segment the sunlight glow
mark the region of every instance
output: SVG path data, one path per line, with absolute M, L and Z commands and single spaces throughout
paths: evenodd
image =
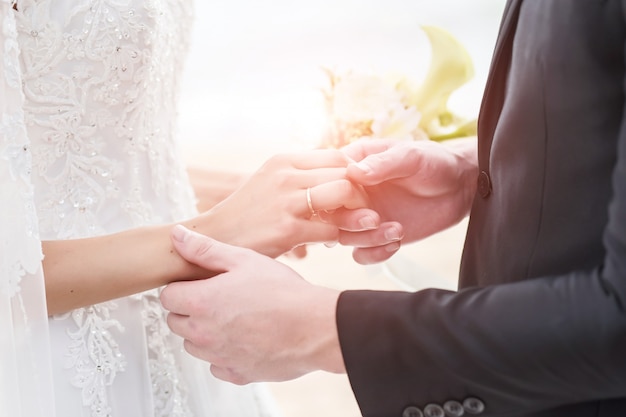
M 220 146 L 235 147 L 245 142 L 246 146 L 280 149 L 315 147 L 325 126 L 325 113 L 321 89 L 327 84 L 322 66 L 363 70 L 402 72 L 420 79 L 427 68 L 429 56 L 428 44 L 418 24 L 439 25 L 449 30 L 465 44 L 475 62 L 476 77 L 452 98 L 451 105 L 455 110 L 470 114 L 477 112 L 504 1 L 497 0 L 413 0 L 320 0 L 313 2 L 282 0 L 260 3 L 247 0 L 231 0 L 227 2 L 199 1 L 191 51 L 183 83 L 180 120 L 182 140 Z

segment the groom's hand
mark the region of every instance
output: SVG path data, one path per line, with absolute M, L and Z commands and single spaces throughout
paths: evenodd
M 184 346 L 189 353 L 211 363 L 211 371 L 218 378 L 238 384 L 260 381 L 281 381 L 295 378 L 314 370 L 321 369 L 333 372 L 345 372 L 336 330 L 335 313 L 338 291 L 312 285 L 304 280 L 293 270 L 281 263 L 251 250 L 227 245 L 186 229 L 177 225 L 172 233 L 174 247 L 185 259 L 208 270 L 219 272 L 215 277 L 204 280 L 172 283 L 162 291 L 161 298 L 164 307 L 170 311 L 167 322 L 172 331 L 185 339 Z
M 342 149 L 354 162 L 347 167 L 348 179 L 362 186 L 369 196 L 370 208 L 376 211 L 380 217 L 381 225 L 377 230 L 360 233 L 340 232 L 339 243 L 355 246 L 353 257 L 360 263 L 378 262 L 389 258 L 397 247 L 392 243 L 377 245 L 372 235 L 401 226 L 402 242 L 414 242 L 450 227 L 467 215 L 475 192 L 477 174 L 476 139 L 470 138 L 449 141 L 444 144 L 430 141 L 360 140 Z

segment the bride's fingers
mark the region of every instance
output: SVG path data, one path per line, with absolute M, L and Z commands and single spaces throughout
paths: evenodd
M 299 170 L 286 174 L 290 176 L 290 184 L 295 185 L 293 186 L 304 188 L 316 185 L 347 178 L 347 171 L 345 167 L 326 167 L 322 168 L 318 168 L 303 170 Z
M 345 146 L 340 150 L 349 158 L 356 162 L 360 161 L 370 155 L 384 152 L 388 150 L 395 141 L 393 141 L 382 139 L 377 140 L 361 139 Z
M 306 152 L 292 154 L 286 155 L 291 161 L 293 167 L 303 170 L 309 170 L 318 168 L 335 167 L 340 167 L 345 168 L 351 160 L 341 151 L 334 149 L 323 149 L 319 150 L 314 150 Z
M 404 234 L 401 224 L 394 222 L 386 222 L 375 229 L 356 232 L 344 231 L 339 231 L 339 243 L 346 246 L 353 246 L 359 248 L 374 248 L 384 246 L 392 243 L 401 241 Z
M 302 220 L 297 226 L 301 236 L 306 236 L 307 243 L 320 243 L 337 242 L 339 235 L 339 229 L 334 225 L 328 224 L 318 221 Z
M 307 254 L 307 246 L 305 245 L 300 245 L 295 247 L 288 252 L 283 255 L 287 257 L 289 258 L 300 259 L 306 258 Z
M 320 184 L 309 188 L 309 198 L 306 198 L 306 190 L 304 190 L 304 201 L 306 205 L 306 209 L 309 210 L 309 201 L 312 210 L 316 212 L 322 210 L 334 210 L 343 207 L 350 209 L 362 208 L 368 206 L 368 198 L 362 187 L 356 185 L 345 179 L 342 179 Z

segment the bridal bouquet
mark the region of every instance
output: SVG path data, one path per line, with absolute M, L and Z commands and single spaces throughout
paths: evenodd
M 392 74 L 383 76 L 375 74 L 350 71 L 339 73 L 326 69 L 330 85 L 324 92 L 329 126 L 322 140 L 322 146 L 339 148 L 355 140 L 363 137 L 420 140 L 426 139 L 437 140 L 476 134 L 476 119 L 470 120 L 460 117 L 449 110 L 447 105 L 448 99 L 452 93 L 472 78 L 474 73 L 472 61 L 467 51 L 451 34 L 440 28 L 425 25 L 423 29 L 429 39 L 432 50 L 429 70 L 421 84 L 408 77 Z

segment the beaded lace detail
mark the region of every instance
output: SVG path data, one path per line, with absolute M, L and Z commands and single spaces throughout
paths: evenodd
M 187 394 L 186 387 L 180 383 L 180 371 L 176 365 L 176 361 L 172 346 L 177 346 L 179 350 L 183 350 L 181 341 L 171 340 L 171 344 L 166 348 L 162 340 L 172 339 L 172 334 L 165 321 L 165 314 L 156 295 L 152 296 L 147 295 L 143 298 L 144 308 L 144 320 L 149 330 L 148 344 L 151 350 L 149 364 L 153 382 L 153 394 L 156 408 L 155 417 L 183 417 L 191 415 L 187 403 Z
M 101 213 L 106 205 L 108 217 L 125 219 L 127 228 L 189 215 L 184 209 L 192 199 L 172 137 L 175 133 L 177 89 L 189 35 L 178 30 L 181 22 L 189 21 L 191 12 L 185 2 L 170 0 L 92 0 L 75 1 L 67 15 L 55 16 L 55 0 L 22 0 L 18 17 L 26 106 L 26 120 L 33 145 L 33 163 L 42 235 L 57 238 L 74 238 L 110 232 Z M 117 212 L 111 212 L 112 202 L 117 206 Z
M 97 306 L 74 310 L 71 314 L 78 327 L 77 331 L 69 332 L 69 336 L 73 341 L 69 347 L 68 358 L 66 366 L 75 369 L 75 375 L 71 382 L 82 389 L 83 404 L 88 405 L 92 416 L 102 417 L 111 416 L 111 410 L 107 400 L 105 387 L 113 383 L 117 373 L 124 370 L 125 362 L 116 342 L 112 336 L 111 329 L 123 330 L 120 324 L 109 317 L 109 310 L 106 305 L 102 304 Z
M 40 232 L 43 239 L 63 239 L 93 236 L 138 226 L 185 218 L 194 214 L 194 199 L 174 141 L 178 84 L 189 39 L 188 29 L 192 14 L 190 2 L 175 0 L 76 0 L 68 3 L 60 0 L 20 0 L 16 15 L 25 101 L 24 115 L 32 146 L 32 175 Z M 125 332 L 122 324 L 113 318 L 117 303 L 110 302 L 73 311 L 56 319 L 73 323 L 74 329 L 68 331 L 67 365 L 74 373 L 71 383 L 81 391 L 83 402 L 93 417 L 111 416 L 108 388 L 125 368 L 126 359 L 115 339 Z M 179 347 L 172 342 L 161 309 L 153 295 L 147 294 L 142 315 L 148 344 L 156 416 L 189 416 L 176 364 L 168 352 Z M 10 149 L 14 166 L 19 164 L 19 143 Z M 3 115 L 2 128 L 10 128 Z

